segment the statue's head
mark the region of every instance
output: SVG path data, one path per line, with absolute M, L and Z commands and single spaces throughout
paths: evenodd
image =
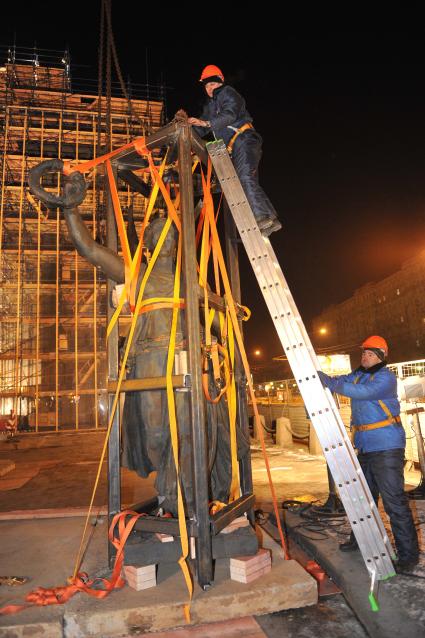
M 158 211 L 153 217 L 146 229 L 144 235 L 144 245 L 152 253 L 156 247 L 162 231 L 167 220 L 166 214 L 162 211 Z M 171 224 L 160 253 L 161 256 L 165 256 L 174 255 L 176 251 L 178 232 L 175 224 Z

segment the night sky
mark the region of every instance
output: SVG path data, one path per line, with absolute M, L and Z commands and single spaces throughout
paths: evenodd
M 425 38 L 420 34 L 378 32 L 334 33 L 318 36 L 282 34 L 279 43 L 234 40 L 235 30 L 225 42 L 201 42 L 188 32 L 173 48 L 171 36 L 146 41 L 141 21 L 118 14 L 119 3 L 113 2 L 114 33 L 124 78 L 130 76 L 134 82 L 146 83 L 146 59 L 148 60 L 148 78 L 151 84 L 164 80 L 168 87 L 167 110 L 170 120 L 178 107 L 198 116 L 203 98 L 198 79 L 205 64 L 218 64 L 227 79 L 245 98 L 256 128 L 264 138 L 260 180 L 279 213 L 284 230 L 272 236 L 272 243 L 307 327 L 311 318 L 332 303 L 340 303 L 366 282 L 378 280 L 397 270 L 402 262 L 425 248 Z M 69 46 L 74 74 L 97 78 L 98 2 L 68 4 L 69 19 L 52 24 L 40 17 L 50 3 L 40 3 L 22 17 L 20 4 L 6 26 L 2 23 L 0 45 L 12 44 L 15 36 L 17 46 L 34 46 L 61 50 Z M 245 256 L 240 257 L 243 276 L 243 302 L 253 309 L 251 324 L 246 324 L 248 351 L 262 347 L 265 360 L 281 353 L 281 347 Z M 77 8 L 84 7 L 84 21 Z

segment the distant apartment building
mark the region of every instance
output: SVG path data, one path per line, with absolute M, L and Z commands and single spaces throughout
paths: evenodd
M 380 281 L 366 284 L 354 292 L 353 296 L 339 304 L 328 307 L 312 321 L 312 336 L 315 347 L 320 351 L 346 353 L 352 355 L 352 364 L 357 365 L 359 358 L 358 346 L 367 335 L 378 334 L 384 336 L 389 342 L 389 361 L 405 361 L 425 358 L 425 250 L 403 263 L 400 270 Z

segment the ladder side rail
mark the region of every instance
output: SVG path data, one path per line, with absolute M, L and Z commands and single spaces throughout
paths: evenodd
M 358 481 L 358 477 L 362 473 L 344 425 L 337 410 L 332 396 L 325 391 L 314 369 L 310 376 L 303 378 L 296 377 L 301 393 L 315 429 L 340 491 L 344 492 L 341 496 L 353 527 L 357 526 L 357 530 L 361 529 L 367 537 L 369 548 L 366 560 L 370 561 L 370 554 L 378 558 L 383 553 L 376 544 L 374 534 L 370 533 L 369 526 L 378 527 L 374 532 L 379 532 L 384 543 L 386 534 L 366 481 Z M 302 369 L 302 363 L 304 364 L 303 374 L 306 374 L 305 368 L 308 361 L 300 363 L 299 358 L 303 359 L 306 351 L 298 348 L 294 350 L 287 350 L 287 356 L 293 370 L 298 368 Z M 361 511 L 355 511 L 349 506 L 349 502 L 354 497 Z M 286 316 L 284 321 L 293 332 L 294 326 Z M 365 545 L 360 533 L 356 533 L 356 538 L 359 537 L 359 546 Z M 373 517 L 375 525 L 369 522 Z M 368 514 L 371 508 L 372 514 Z M 381 567 L 378 573 L 382 573 Z
M 285 308 L 276 308 L 276 299 L 271 287 L 263 285 L 263 292 L 270 311 L 292 369 L 296 372 L 296 379 L 308 411 L 310 415 L 320 413 L 333 417 L 330 424 L 326 419 L 319 419 L 313 417 L 312 420 L 323 448 L 329 450 L 327 457 L 332 456 L 332 450 L 338 449 L 339 463 L 331 463 L 336 482 L 340 485 L 345 486 L 354 483 L 352 473 L 362 474 L 360 467 L 344 425 L 335 404 L 333 397 L 325 391 L 317 375 L 316 368 L 313 363 L 313 359 L 305 346 L 302 330 L 302 324 L 298 319 L 298 311 L 287 311 L 288 306 L 286 298 L 282 304 Z M 351 511 L 350 518 L 353 526 L 358 525 L 356 529 L 363 528 L 370 546 L 366 560 L 370 561 L 370 554 L 379 558 L 381 552 L 374 541 L 375 535 L 370 533 L 369 527 L 362 524 L 373 517 L 375 525 L 379 528 L 373 530 L 381 534 L 384 543 L 388 539 L 378 512 L 369 489 L 365 481 L 360 481 L 359 485 L 352 486 L 357 494 L 356 501 L 362 507 L 362 512 Z M 350 491 L 345 488 L 346 496 L 343 501 L 348 513 L 347 499 Z M 344 440 L 346 453 L 342 455 L 341 450 L 343 445 L 336 437 Z M 332 428 L 328 425 L 337 425 L 337 432 Z M 281 292 L 277 287 L 275 293 L 280 296 Z M 372 517 L 368 513 L 369 505 L 372 510 Z M 360 546 L 364 545 L 363 539 L 360 538 Z M 312 393 L 312 384 L 316 391 Z M 379 574 L 384 571 L 379 567 Z M 285 347 L 286 343 L 293 344 Z M 357 532 L 356 537 L 362 536 Z M 264 260 L 264 264 L 270 265 Z

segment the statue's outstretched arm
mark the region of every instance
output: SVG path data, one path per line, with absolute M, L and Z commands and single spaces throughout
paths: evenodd
M 125 270 L 123 260 L 114 252 L 110 249 L 101 245 L 94 240 L 89 231 L 82 220 L 77 207 L 69 209 L 64 207 L 64 215 L 67 225 L 70 238 L 78 253 L 90 263 L 101 270 L 108 278 L 118 283 L 124 283 L 125 279 Z M 66 192 L 66 185 L 64 191 Z
M 109 278 L 121 284 L 125 281 L 125 271 L 123 261 L 116 253 L 96 242 L 85 225 L 78 211 L 78 206 L 85 198 L 87 186 L 83 176 L 77 172 L 72 173 L 70 177 L 66 178 L 62 194 L 58 195 L 48 192 L 41 186 L 41 178 L 48 172 L 63 172 L 63 160 L 46 160 L 34 167 L 29 172 L 28 181 L 31 192 L 49 208 L 55 209 L 59 207 L 63 210 L 70 237 L 78 253 L 93 265 L 98 268 Z

